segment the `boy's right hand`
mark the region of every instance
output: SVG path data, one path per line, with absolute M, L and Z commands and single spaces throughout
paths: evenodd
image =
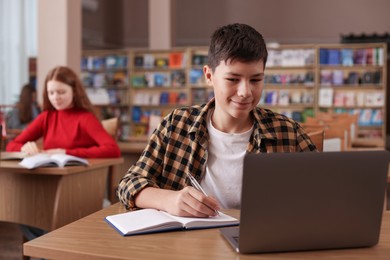
M 151 187 L 144 188 L 135 198 L 135 203 L 138 208 L 152 208 L 165 211 L 173 215 L 185 217 L 208 217 L 217 215 L 216 211 L 220 210 L 219 204 L 215 198 L 207 196 L 193 187 L 192 186 L 188 186 L 179 191 L 175 191 Z
M 179 216 L 192 217 L 208 217 L 217 215 L 216 210 L 217 212 L 220 208 L 219 204 L 215 198 L 206 196 L 201 192 L 190 186 L 188 186 L 179 191 L 175 191 L 171 192 L 168 197 L 163 206 L 168 213 Z

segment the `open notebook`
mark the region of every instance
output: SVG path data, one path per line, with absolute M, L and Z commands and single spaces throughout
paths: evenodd
M 195 218 L 174 216 L 166 212 L 153 209 L 143 209 L 140 210 L 123 213 L 108 216 L 104 219 L 115 228 L 123 235 L 133 235 L 151 233 L 170 231 L 174 230 L 195 229 L 200 229 L 227 226 L 238 225 L 238 220 L 221 212 L 220 211 L 218 216 L 206 218 Z

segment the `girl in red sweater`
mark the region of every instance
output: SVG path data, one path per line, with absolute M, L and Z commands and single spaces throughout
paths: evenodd
M 74 71 L 66 67 L 58 66 L 51 70 L 46 77 L 43 94 L 43 111 L 23 132 L 7 145 L 7 151 L 21 151 L 30 154 L 35 154 L 39 152 L 52 153 L 63 153 L 86 158 L 111 158 L 120 156 L 120 150 L 114 139 L 105 131 L 100 122 L 94 114 L 92 105 L 79 78 Z M 43 136 L 43 151 L 39 151 L 36 141 Z

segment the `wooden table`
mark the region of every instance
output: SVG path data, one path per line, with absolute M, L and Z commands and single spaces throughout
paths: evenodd
M 70 166 L 62 168 L 53 167 L 39 168 L 31 170 L 26 169 L 18 165 L 18 161 L 0 161 L 0 221 L 4 221 L 28 225 L 50 231 L 60 227 L 88 215 L 101 209 L 104 195 L 106 188 L 107 176 L 110 170 L 123 162 L 123 158 L 108 159 L 89 159 L 90 166 Z
M 119 234 L 115 229 L 105 222 L 104 218 L 108 215 L 126 212 L 122 205 L 118 203 L 93 214 L 24 244 L 23 248 L 25 255 L 50 259 L 170 259 L 245 259 L 268 259 L 272 258 L 295 259 L 325 259 L 338 258 L 361 259 L 390 259 L 390 212 L 385 212 L 382 224 L 382 230 L 379 244 L 375 247 L 367 248 L 302 252 L 242 255 L 236 253 L 222 236 L 218 229 L 210 229 L 172 232 L 124 237 Z M 224 211 L 228 214 L 238 218 L 240 213 L 236 211 Z

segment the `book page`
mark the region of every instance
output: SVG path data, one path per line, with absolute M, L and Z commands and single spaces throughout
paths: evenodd
M 51 165 L 58 166 L 56 162 L 52 160 L 48 154 L 44 154 L 40 153 L 42 154 L 38 154 L 24 158 L 19 164 L 24 167 L 31 169 L 42 166 L 49 166 Z
M 141 210 L 133 211 L 114 215 L 108 216 L 107 215 L 106 220 L 112 224 L 116 228 L 124 235 L 129 234 L 137 234 L 163 230 L 167 229 L 180 228 L 182 227 L 180 223 L 173 219 L 169 216 L 165 214 L 161 214 L 162 212 L 157 210 L 151 209 L 143 209 Z
M 160 212 L 164 214 L 165 214 L 179 222 L 183 224 L 184 227 L 189 228 L 214 227 L 230 225 L 236 225 L 240 222 L 237 219 L 225 214 L 219 211 L 219 215 L 214 217 L 205 218 L 185 217 L 181 217 L 170 215 L 171 214 L 164 212 Z
M 88 165 L 88 161 L 85 159 L 78 157 L 70 155 L 64 154 L 54 154 L 50 156 L 50 157 L 57 162 L 60 167 L 64 167 L 66 165 L 78 165 L 83 164 Z

